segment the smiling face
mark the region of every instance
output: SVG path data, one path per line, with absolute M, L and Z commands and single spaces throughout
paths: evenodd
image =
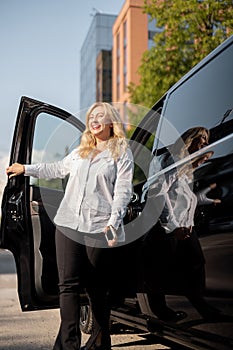
M 195 152 L 199 150 L 208 145 L 208 141 L 209 137 L 207 133 L 208 132 L 203 131 L 203 133 L 195 138 L 193 140 L 188 150 L 190 154 Z
M 109 139 L 111 135 L 112 123 L 110 117 L 107 115 L 103 106 L 96 106 L 91 112 L 88 119 L 88 126 L 93 136 L 95 136 L 97 143 L 103 141 L 105 141 Z

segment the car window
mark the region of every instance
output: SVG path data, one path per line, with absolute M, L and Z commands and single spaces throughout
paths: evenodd
M 233 89 L 233 67 L 232 63 L 233 51 L 233 45 L 232 45 L 202 68 L 173 92 L 169 97 L 168 102 L 164 111 L 164 117 L 159 138 L 161 147 L 170 145 L 174 143 L 178 136 L 191 127 L 199 126 L 203 126 L 211 130 L 218 127 L 218 136 L 223 132 L 219 131 L 224 129 L 224 124 L 233 119 L 233 115 L 232 111 L 233 105 L 232 93 Z M 225 132 L 232 132 L 232 129 L 225 128 Z M 217 133 L 212 140 L 216 139 Z
M 133 180 L 133 184 L 135 185 L 141 182 L 142 182 L 146 181 L 148 174 L 148 166 L 150 162 L 151 158 L 151 152 L 155 136 L 153 132 L 143 147 L 141 147 L 141 151 L 139 155 L 135 158 L 135 164 Z
M 76 128 L 72 125 L 63 120 L 57 118 L 50 114 L 44 113 L 40 113 L 37 118 L 35 128 L 33 143 L 32 154 L 32 158 L 31 163 L 46 163 L 59 161 L 72 151 L 71 150 L 78 146 L 80 142 L 81 132 Z M 32 184 L 44 187 L 58 189 L 64 189 L 64 182 L 60 179 L 53 179 L 49 180 L 43 179 L 35 179 L 31 176 L 30 180 Z
M 153 147 L 155 143 L 157 131 L 157 127 L 160 119 L 162 109 L 163 99 L 154 109 L 147 110 L 143 118 L 141 118 L 141 123 L 138 123 L 138 125 L 135 129 L 134 133 L 130 141 L 130 143 L 134 156 L 135 167 L 134 176 L 134 180 L 133 178 L 134 185 L 144 182 L 148 176 L 149 166 L 151 159 L 151 155 Z
M 155 185 L 157 180 L 163 183 L 168 177 L 176 179 L 181 178 L 182 171 L 190 169 L 189 186 L 196 194 L 208 189 L 208 199 L 219 199 L 218 205 L 210 204 L 215 202 L 208 201 L 209 205 L 198 202 L 195 225 L 199 227 L 199 234 L 206 235 L 208 231 L 217 232 L 232 230 L 233 224 L 233 219 L 231 205 L 232 201 L 233 157 L 233 100 L 232 96 L 233 86 L 233 67 L 232 63 L 233 51 L 233 45 L 230 45 L 221 52 L 173 90 L 168 97 L 163 109 L 163 116 L 159 127 L 158 146 L 154 145 L 153 157 L 150 163 L 149 179 L 145 187 L 145 194 L 150 185 L 158 189 Z M 203 127 L 209 134 L 208 143 L 203 143 L 201 148 L 196 147 L 194 152 L 188 146 L 188 142 L 184 145 L 184 133 L 189 133 L 191 129 L 199 129 Z M 197 167 L 193 165 L 195 160 L 200 163 Z M 198 157 L 203 157 L 203 162 L 198 161 Z M 209 191 L 211 185 L 214 189 Z

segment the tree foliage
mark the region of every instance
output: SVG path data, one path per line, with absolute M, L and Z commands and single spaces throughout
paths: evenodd
M 156 19 L 157 27 L 164 29 L 154 36 L 154 46 L 145 52 L 142 58 L 141 64 L 138 71 L 140 75 L 140 86 L 130 83 L 129 88 L 132 103 L 141 104 L 150 107 L 175 83 L 196 64 L 228 37 L 233 33 L 233 0 L 182 0 L 144 0 L 144 10 L 152 19 Z

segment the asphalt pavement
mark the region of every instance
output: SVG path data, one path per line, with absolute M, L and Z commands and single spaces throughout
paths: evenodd
M 59 326 L 59 309 L 53 310 L 22 312 L 20 306 L 17 293 L 17 279 L 15 266 L 13 257 L 11 253 L 5 250 L 0 250 L 0 350 L 48 350 L 52 349 Z M 153 337 L 146 333 L 136 333 L 132 330 L 120 329 L 112 336 L 112 350 L 153 350 L 172 349 L 164 346 L 153 341 Z M 88 336 L 83 333 L 83 345 Z

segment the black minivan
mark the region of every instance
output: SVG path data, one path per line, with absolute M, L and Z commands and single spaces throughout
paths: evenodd
M 233 348 L 233 164 L 233 35 L 196 66 L 176 84 L 142 117 L 131 138 L 130 143 L 135 158 L 135 171 L 134 194 L 125 219 L 126 231 L 128 230 L 128 244 L 122 248 L 127 259 L 122 279 L 117 282 L 111 316 L 112 320 L 132 327 L 151 332 L 166 341 L 171 341 L 191 349 L 203 349 L 228 350 Z M 176 161 L 151 176 L 148 171 L 152 160 L 164 153 L 184 131 L 199 125 L 210 130 L 210 142 L 198 152 L 198 157 L 210 151 L 212 156 L 195 171 L 192 186 L 195 192 L 207 187 L 211 184 L 217 185 L 206 195 L 210 198 L 219 198 L 220 204 L 197 205 L 195 216 L 195 226 L 206 261 L 206 282 L 205 297 L 208 302 L 229 317 L 217 320 L 204 320 L 186 298 L 181 289 L 177 293 L 172 289 L 167 291 L 166 297 L 168 305 L 175 310 L 184 310 L 188 316 L 177 322 L 162 321 L 152 312 L 144 278 L 143 267 L 147 249 L 150 250 L 151 261 L 146 275 L 152 282 L 154 277 L 153 239 L 149 233 L 153 222 L 153 208 L 147 205 L 148 198 L 147 193 L 159 178 L 177 166 Z M 18 293 L 22 310 L 27 311 L 53 308 L 58 306 L 57 270 L 56 266 L 53 218 L 64 193 L 65 180 L 37 180 L 27 177 L 19 176 L 9 179 L 3 195 L 0 240 L 0 247 L 8 249 L 13 253 L 17 268 L 18 282 Z M 19 108 L 11 152 L 10 162 L 28 163 L 57 161 L 78 145 L 84 126 L 81 113 L 78 118 L 58 108 L 27 97 L 22 97 Z M 84 332 L 89 332 L 91 327 L 91 316 L 85 292 L 82 297 L 83 303 L 81 325 Z M 184 164 L 197 154 L 184 156 L 180 162 Z

